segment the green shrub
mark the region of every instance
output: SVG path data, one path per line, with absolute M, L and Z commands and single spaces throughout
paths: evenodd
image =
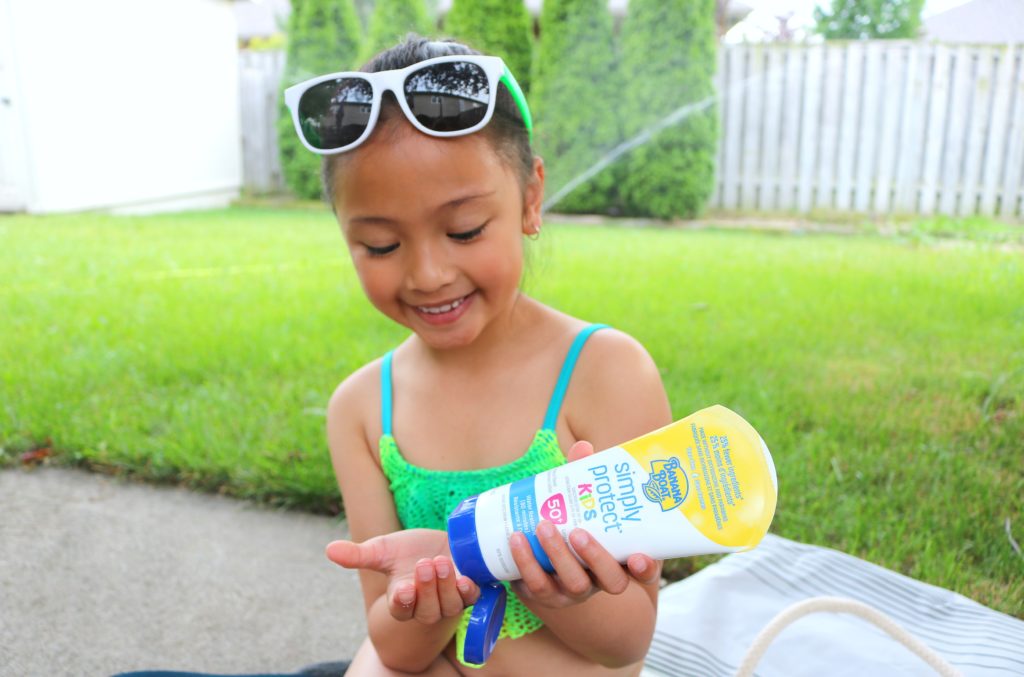
M 277 132 L 282 172 L 286 185 L 298 198 L 317 199 L 321 196 L 320 157 L 310 152 L 303 146 L 296 133 L 288 110 L 284 103 L 283 90 L 293 84 L 318 75 L 355 68 L 360 41 L 361 26 L 351 0 L 292 0 L 293 11 L 289 19 L 285 72 L 283 76 L 277 124 Z
M 889 39 L 914 38 L 918 36 L 923 0 L 832 0 L 830 11 L 825 11 L 820 7 L 815 8 L 816 31 L 828 39 Z
M 714 165 L 718 132 L 717 112 L 714 105 L 707 103 L 714 94 L 713 77 L 716 65 L 715 0 L 631 0 L 623 30 L 622 40 L 624 88 L 623 106 L 625 135 L 629 138 L 656 124 L 684 106 L 705 103 L 698 110 L 660 132 L 650 141 L 633 150 L 619 166 L 620 189 L 626 213 L 663 218 L 693 218 L 702 211 L 714 187 Z
M 529 93 L 533 53 L 532 21 L 523 0 L 455 0 L 444 21 L 444 32 L 450 36 L 464 42 L 483 53 L 501 56 L 515 76 L 524 92 Z
M 612 18 L 604 0 L 548 0 L 544 3 L 541 18 L 541 32 L 530 103 L 535 119 L 535 138 L 538 152 L 545 160 L 547 171 L 547 195 L 552 196 L 570 181 L 593 165 L 621 139 L 619 104 L 622 88 L 613 36 Z M 563 212 L 608 213 L 618 201 L 613 166 L 600 172 L 558 201 L 557 210 Z
M 375 5 L 369 23 L 369 36 L 363 46 L 360 61 L 365 62 L 378 53 L 389 48 L 402 41 L 407 33 L 412 32 L 427 36 L 435 32 L 425 4 L 423 0 L 378 0 Z

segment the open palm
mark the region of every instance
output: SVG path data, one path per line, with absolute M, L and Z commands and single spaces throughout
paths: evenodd
M 479 592 L 478 588 L 468 577 L 455 574 L 446 532 L 430 529 L 408 529 L 371 538 L 361 543 L 346 541 L 334 541 L 327 546 L 326 553 L 329 559 L 345 568 L 370 570 L 384 574 L 388 580 L 387 594 L 388 605 L 392 615 L 399 620 L 415 619 L 426 624 L 436 623 L 443 618 L 457 616 L 467 606 L 475 602 Z

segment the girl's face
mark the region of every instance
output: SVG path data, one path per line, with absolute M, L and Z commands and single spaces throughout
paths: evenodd
M 508 317 L 518 293 L 523 261 L 522 236 L 539 230 L 544 173 L 542 163 L 536 159 L 533 175 L 524 192 L 512 169 L 503 161 L 486 138 L 478 134 L 446 139 L 435 138 L 419 133 L 406 123 L 394 128 L 379 130 L 341 165 L 335 179 L 335 207 L 355 268 L 367 297 L 380 312 L 415 332 L 428 345 L 439 350 L 469 345 L 488 329 Z

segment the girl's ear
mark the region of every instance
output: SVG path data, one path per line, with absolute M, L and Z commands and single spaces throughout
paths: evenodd
M 527 184 L 524 193 L 522 221 L 522 231 L 524 235 L 535 235 L 539 233 L 541 228 L 543 197 L 544 199 L 545 168 L 542 158 L 535 156 L 533 162 L 533 171 Z

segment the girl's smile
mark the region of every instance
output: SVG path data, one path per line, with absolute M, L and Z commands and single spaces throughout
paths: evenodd
M 435 305 L 418 305 L 414 307 L 424 321 L 430 324 L 440 326 L 456 322 L 468 309 L 471 304 L 475 291 L 453 300 Z

